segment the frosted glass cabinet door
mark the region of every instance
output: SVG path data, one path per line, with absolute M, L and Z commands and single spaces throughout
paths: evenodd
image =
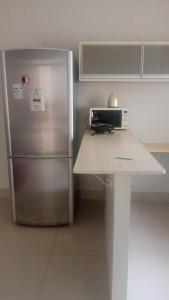
M 163 76 L 169 75 L 169 46 L 167 45 L 146 45 L 148 46 L 144 46 L 144 59 L 143 72 L 143 76 L 146 75 L 151 75 L 159 77 L 159 75 Z
M 94 75 L 101 77 L 108 76 L 112 77 L 119 76 L 133 75 L 140 76 L 141 56 L 141 46 L 133 45 L 82 45 L 81 54 L 81 76 L 85 75 L 90 77 Z

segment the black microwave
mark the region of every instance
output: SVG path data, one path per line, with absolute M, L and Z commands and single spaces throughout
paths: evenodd
M 112 125 L 113 129 L 127 129 L 128 127 L 128 121 L 129 111 L 127 108 L 121 107 L 113 107 L 109 108 L 90 108 L 89 119 L 89 127 L 91 128 L 96 125 L 99 124 L 105 124 Z

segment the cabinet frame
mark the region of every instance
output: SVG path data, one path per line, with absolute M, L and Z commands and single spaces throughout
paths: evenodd
M 140 42 L 131 41 L 127 42 L 119 41 L 112 42 L 108 41 L 96 41 L 98 42 L 90 41 L 81 41 L 79 44 L 79 81 L 107 82 L 118 81 L 118 82 L 123 81 L 137 81 L 141 82 L 148 81 L 169 81 L 169 74 L 144 74 L 144 46 L 169 46 L 169 42 L 148 42 L 138 41 Z M 140 74 L 133 75 L 127 74 L 121 75 L 111 74 L 107 75 L 103 74 L 84 74 L 83 71 L 83 46 L 87 46 L 85 45 L 97 46 L 95 45 L 102 46 L 106 45 L 109 46 L 113 46 L 111 45 L 118 46 L 140 46 L 141 48 L 141 55 L 140 70 Z

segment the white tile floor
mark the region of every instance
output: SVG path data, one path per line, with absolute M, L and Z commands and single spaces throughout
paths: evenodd
M 97 202 L 85 202 L 81 203 L 78 213 L 77 221 L 76 225 L 72 227 L 42 228 L 35 228 L 15 225 L 11 223 L 8 206 L 4 199 L 0 203 L 0 300 L 97 300 L 108 300 L 108 293 L 106 265 L 105 261 L 104 236 L 103 203 Z M 129 271 L 128 300 L 169 300 L 169 203 L 154 203 L 136 202 L 132 203 L 131 214 L 131 229 L 129 255 Z
M 131 215 L 131 230 L 129 254 L 129 275 L 128 296 L 128 300 L 169 300 L 169 203 L 151 202 L 137 202 L 132 204 Z
M 11 223 L 9 212 L 9 208 L 2 199 L 0 202 L 0 300 L 91 300 L 108 300 L 107 274 L 106 270 L 104 242 L 104 234 L 103 205 L 90 203 L 82 203 L 78 213 L 76 225 L 52 228 L 35 228 L 15 225 Z

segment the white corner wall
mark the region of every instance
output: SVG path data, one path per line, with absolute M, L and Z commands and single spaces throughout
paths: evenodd
M 37 47 L 48 47 L 71 48 L 77 57 L 78 44 L 80 40 L 84 40 L 141 41 L 169 41 L 169 20 L 168 16 L 169 8 L 169 1 L 165 0 L 107 0 L 103 1 L 91 0 L 73 0 L 69 1 L 65 0 L 60 1 L 52 0 L 31 0 L 27 1 L 23 0 L 4 1 L 0 0 L 0 48 Z M 130 126 L 137 136 L 144 141 L 154 141 L 169 142 L 169 83 L 131 83 L 78 83 L 78 138 L 80 143 L 82 134 L 86 126 L 86 117 L 89 107 L 95 105 L 103 105 L 111 92 L 115 91 L 119 94 L 120 104 L 128 106 L 130 110 Z M 0 101 L 0 188 L 8 188 L 8 182 L 6 156 L 6 149 L 2 108 L 2 101 Z M 133 188 L 136 190 L 144 190 L 145 186 L 147 190 L 158 189 L 169 191 L 169 179 L 166 175 L 164 182 L 157 179 L 148 186 L 146 182 L 141 179 L 136 179 Z M 94 180 L 87 176 L 80 179 L 80 186 L 89 189 L 101 189 L 102 187 Z M 168 168 L 169 155 L 158 155 L 157 159 L 161 160 Z

